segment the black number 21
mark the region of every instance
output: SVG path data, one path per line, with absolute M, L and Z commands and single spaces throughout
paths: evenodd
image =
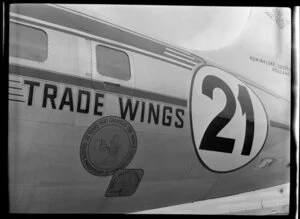
M 227 153 L 232 153 L 234 147 L 235 139 L 221 137 L 217 137 L 217 135 L 228 123 L 232 118 L 236 110 L 236 102 L 235 97 L 229 86 L 225 82 L 219 78 L 211 75 L 205 77 L 203 81 L 202 88 L 202 93 L 212 99 L 213 99 L 213 90 L 216 88 L 220 88 L 224 93 L 226 97 L 226 104 L 224 108 L 211 122 L 207 128 L 202 139 L 199 149 Z M 252 104 L 250 96 L 246 87 L 239 85 L 239 89 L 238 100 L 242 110 L 242 115 L 246 114 L 246 129 L 242 152 L 241 154 L 244 155 L 249 156 L 251 152 L 254 134 L 254 113 Z

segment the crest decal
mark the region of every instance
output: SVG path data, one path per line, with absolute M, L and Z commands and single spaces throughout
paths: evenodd
M 92 174 L 98 176 L 105 176 L 112 175 L 119 169 L 123 169 L 130 163 L 134 156 L 137 148 L 137 139 L 135 131 L 128 121 L 115 116 L 106 116 L 108 117 L 103 117 L 97 120 L 88 128 L 83 137 L 80 148 L 80 156 L 82 164 L 87 171 Z

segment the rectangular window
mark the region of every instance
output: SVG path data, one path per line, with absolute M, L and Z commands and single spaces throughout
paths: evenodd
M 47 57 L 47 51 L 48 41 L 47 36 L 45 32 L 39 29 L 31 27 L 10 22 L 9 50 L 9 55 L 14 57 L 26 59 L 41 62 L 45 61 Z
M 128 56 L 125 52 L 110 48 L 103 46 L 98 45 L 96 48 L 96 52 L 97 70 L 99 74 L 106 76 L 122 80 L 129 80 L 131 76 L 130 71 L 129 57 Z

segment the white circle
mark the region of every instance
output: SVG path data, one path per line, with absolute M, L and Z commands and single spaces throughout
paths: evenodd
M 190 106 L 191 114 L 191 126 L 194 145 L 197 153 L 202 163 L 210 170 L 216 172 L 228 172 L 233 171 L 244 166 L 256 157 L 262 148 L 266 139 L 268 130 L 268 119 L 264 107 L 254 92 L 244 83 L 225 71 L 215 67 L 209 66 L 203 66 L 195 74 L 192 81 L 191 90 Z M 224 82 L 230 89 L 234 96 L 235 102 L 236 103 L 235 112 L 230 120 L 219 132 L 216 136 L 216 138 L 221 137 L 230 139 L 234 139 L 234 144 L 232 152 L 223 152 L 212 150 L 200 149 L 200 144 L 209 125 L 224 108 L 228 101 L 223 90 L 217 87 L 212 90 L 212 98 L 209 97 L 202 92 L 203 80 L 208 76 Z M 248 91 L 250 99 L 253 109 L 254 119 L 254 130 L 252 147 L 249 155 L 242 155 L 242 152 L 245 138 L 246 128 L 246 112 L 243 115 L 240 100 L 238 99 L 240 90 L 239 86 L 244 88 Z

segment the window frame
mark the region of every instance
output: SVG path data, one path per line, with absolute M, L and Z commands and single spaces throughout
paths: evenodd
M 96 70 L 98 74 L 102 77 L 106 77 L 110 78 L 114 80 L 120 80 L 118 81 L 128 82 L 132 80 L 132 72 L 130 56 L 127 52 L 120 49 L 108 46 L 104 44 L 98 43 L 96 43 L 95 48 L 95 52 Z M 97 50 L 98 45 L 100 47 L 102 47 L 119 52 L 125 54 L 127 58 L 128 62 L 129 70 L 129 74 L 130 74 L 128 79 L 123 79 L 107 75 L 105 75 L 100 72 L 99 73 L 98 67 Z
M 21 23 L 14 21 L 10 20 L 9 23 L 9 35 L 10 33 L 11 23 L 31 29 L 37 30 L 44 33 L 46 37 L 46 55 L 44 59 L 40 61 L 38 60 L 30 59 L 22 57 L 18 57 L 10 55 L 10 51 L 9 52 L 8 50 L 9 56 L 17 59 L 22 59 L 28 61 L 36 62 L 39 63 L 43 63 L 47 61 L 49 57 L 49 37 L 46 31 L 40 28 L 41 27 L 32 26 L 28 24 Z M 10 49 L 10 36 L 9 38 L 9 47 L 8 45 L 9 51 Z

